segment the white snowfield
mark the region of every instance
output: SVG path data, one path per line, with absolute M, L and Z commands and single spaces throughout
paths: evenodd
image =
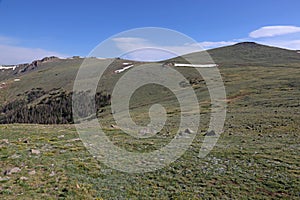
M 119 73 L 124 72 L 124 71 L 129 69 L 135 65 L 130 65 L 125 67 L 124 67 L 121 69 L 113 71 L 116 73 Z
M 174 66 L 177 67 L 188 67 L 201 68 L 216 67 L 219 65 L 215 64 L 187 64 L 175 63 Z
M 15 70 L 17 66 L 16 65 L 12 66 L 4 66 L 0 65 L 0 70 L 7 70 L 11 69 Z

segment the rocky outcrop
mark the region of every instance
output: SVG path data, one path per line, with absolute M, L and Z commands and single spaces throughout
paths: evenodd
M 18 71 L 17 73 L 22 73 L 33 70 L 40 66 L 41 64 L 51 61 L 57 60 L 60 58 L 53 56 L 49 57 L 46 57 L 40 60 L 34 60 L 32 63 L 28 64 L 28 63 L 26 64 L 22 64 L 18 65 L 19 70 Z

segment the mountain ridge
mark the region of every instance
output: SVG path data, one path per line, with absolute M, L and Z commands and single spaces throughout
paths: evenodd
M 232 45 L 208 50 L 208 52 L 217 64 L 221 64 L 230 65 L 230 64 L 237 65 L 242 65 L 249 64 L 269 66 L 277 66 L 289 63 L 300 63 L 300 55 L 297 51 L 276 47 L 260 44 L 253 42 L 242 42 Z M 234 59 L 231 58 L 234 57 Z
M 85 58 L 74 57 L 72 58 L 62 59 L 55 57 L 48 57 L 43 59 L 35 61 L 29 64 L 24 64 L 15 69 L 4 70 L 0 71 L 0 103 L 2 110 L 0 108 L 0 119 L 2 114 L 3 121 L 26 123 L 28 121 L 20 121 L 21 117 L 12 108 L 19 105 L 18 113 L 22 111 L 23 115 L 27 117 L 28 120 L 37 119 L 36 116 L 40 115 L 38 111 L 42 108 L 47 111 L 51 110 L 51 105 L 59 110 L 59 106 L 56 102 L 57 94 L 60 99 L 59 102 L 63 102 L 66 113 L 68 113 L 68 121 L 58 113 L 51 117 L 51 121 L 52 122 L 68 122 L 72 121 L 70 113 L 71 99 L 74 81 L 81 65 Z M 198 88 L 205 87 L 202 77 L 191 67 L 168 65 L 168 63 L 186 63 L 186 59 L 198 62 L 210 55 L 220 69 L 221 73 L 225 73 L 224 82 L 231 82 L 233 77 L 231 74 L 248 73 L 252 70 L 268 72 L 282 70 L 277 67 L 289 68 L 294 71 L 300 67 L 300 54 L 295 51 L 272 47 L 250 42 L 245 42 L 229 46 L 213 49 L 206 52 L 197 52 L 185 55 L 160 62 L 158 64 L 175 68 L 186 77 L 190 84 Z M 101 67 L 105 67 L 106 70 L 98 85 L 97 91 L 100 99 L 107 99 L 98 105 L 108 105 L 109 98 L 112 93 L 115 83 L 123 76 L 123 71 L 119 74 L 120 69 L 124 69 L 125 63 L 133 65 L 137 67 L 142 64 L 141 62 L 124 60 L 120 58 L 111 59 L 111 64 L 107 67 L 107 59 L 89 58 L 95 68 Z M 45 120 L 35 121 L 41 123 L 50 123 L 46 119 L 50 119 L 49 117 L 45 117 Z M 290 79 L 296 87 L 298 83 L 295 78 Z M 143 101 L 148 101 L 150 98 L 145 93 Z M 270 74 L 265 74 L 270 78 L 277 78 Z M 159 94 L 152 96 L 159 99 Z M 239 92 L 235 95 L 239 96 L 243 92 Z M 4 119 L 9 115 L 10 119 Z M 230 92 L 235 93 L 234 89 Z
M 289 49 L 262 44 L 259 43 L 246 41 L 247 42 L 240 42 L 232 45 L 224 46 L 206 50 L 205 51 L 212 55 L 213 58 L 215 53 L 216 54 L 219 50 L 234 50 L 231 48 L 238 48 L 234 51 L 243 50 L 243 48 L 246 48 L 250 49 L 259 48 L 265 48 L 265 51 L 268 47 L 270 49 L 282 51 L 292 53 L 292 54 L 299 53 L 300 55 L 300 50 L 291 50 Z M 36 66 L 42 63 L 53 60 L 60 60 L 79 59 L 83 59 L 88 58 L 90 57 L 85 57 L 75 56 L 67 58 L 61 58 L 54 56 L 49 56 L 39 59 L 31 61 L 33 62 L 27 63 L 16 64 L 4 65 L 0 65 L 4 67 L 7 66 L 7 67 L 14 66 L 20 67 L 25 66 Z M 197 52 L 194 52 L 183 55 L 179 56 L 183 56 L 183 57 L 187 55 L 201 53 L 201 51 Z M 134 61 L 139 62 L 141 61 L 135 60 L 130 60 L 128 61 Z M 175 56 L 174 58 L 166 59 L 169 60 L 176 58 Z M 110 58 L 101 58 L 102 59 L 112 59 Z M 123 60 L 127 60 L 129 59 L 125 59 Z M 99 58 L 97 58 L 97 59 L 101 59 Z

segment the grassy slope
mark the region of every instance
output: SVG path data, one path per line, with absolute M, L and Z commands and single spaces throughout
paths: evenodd
M 42 63 L 36 69 L 26 73 L 22 74 L 14 75 L 11 72 L 6 78 L 2 77 L 1 81 L 5 83 L 7 87 L 4 89 L 0 89 L 0 93 L 6 94 L 0 96 L 0 102 L 8 101 L 16 98 L 18 95 L 30 90 L 33 88 L 41 88 L 45 91 L 48 91 L 54 88 L 62 88 L 70 92 L 73 88 L 73 84 L 77 74 L 79 68 L 84 60 L 85 59 L 79 58 L 75 59 L 60 59 L 49 62 Z M 106 71 L 102 79 L 105 80 L 99 86 L 99 91 L 107 90 L 111 91 L 113 84 L 120 76 L 120 74 L 114 74 L 113 71 L 117 69 L 121 69 L 123 67 L 122 62 L 129 62 L 128 60 L 114 59 L 116 60 L 110 59 L 106 60 L 90 58 L 91 60 L 97 67 L 102 68 L 106 67 L 107 60 L 112 63 L 111 64 Z M 137 66 L 141 63 L 134 62 L 135 66 Z M 15 77 L 21 80 L 19 81 L 14 81 Z
M 293 51 L 260 45 L 253 43 L 241 43 L 239 44 L 215 49 L 207 51 L 209 54 L 199 52 L 190 54 L 183 56 L 189 60 L 193 60 L 197 63 L 200 61 L 206 62 L 211 61 L 210 55 L 216 63 L 222 67 L 249 66 L 273 66 L 284 67 L 286 66 L 297 67 L 300 62 L 300 54 L 295 51 Z M 60 60 L 60 59 L 49 62 L 42 63 L 38 68 L 30 72 L 15 76 L 10 72 L 0 72 L 0 79 L 7 84 L 6 89 L 0 89 L 1 94 L 0 98 L 0 102 L 14 98 L 18 95 L 37 87 L 40 87 L 47 91 L 54 88 L 64 88 L 67 90 L 72 90 L 74 80 L 80 65 L 83 61 L 83 59 L 77 58 L 75 59 L 68 59 Z M 107 71 L 103 79 L 105 80 L 101 86 L 101 90 L 106 90 L 111 91 L 113 84 L 120 76 L 120 74 L 112 74 L 113 70 L 122 68 L 122 63 L 129 61 L 119 60 L 115 60 Z M 193 77 L 193 70 L 185 68 L 176 68 L 181 72 L 189 77 Z M 106 61 L 98 60 L 96 62 L 99 67 L 106 67 L 105 62 Z M 20 82 L 13 82 L 14 78 L 21 78 Z M 180 60 L 183 62 L 181 58 L 170 59 L 175 62 Z M 11 78 L 7 79 L 3 78 L 3 75 Z M 139 64 L 134 65 L 138 66 Z
M 299 64 L 300 60 L 300 55 L 295 51 L 278 48 L 262 45 L 256 43 L 244 42 L 246 43 L 241 43 L 227 47 L 223 47 L 207 51 L 213 58 L 217 64 L 233 65 L 238 66 L 248 65 L 261 66 L 284 66 L 288 65 L 293 66 Z
M 207 199 L 211 198 L 226 199 L 272 199 L 299 199 L 300 153 L 299 141 L 300 119 L 300 86 L 298 64 L 287 63 L 284 68 L 279 66 L 267 66 L 263 65 L 247 65 L 240 67 L 220 67 L 225 84 L 228 98 L 228 110 L 224 133 L 211 153 L 203 159 L 197 158 L 203 136 L 201 132 L 184 156 L 164 169 L 154 172 L 143 174 L 126 174 L 111 169 L 93 159 L 88 153 L 80 141 L 71 140 L 78 137 L 75 128 L 71 125 L 0 125 L 0 139 L 8 139 L 8 144 L 4 141 L 0 142 L 0 165 L 2 172 L 13 167 L 20 167 L 23 171 L 7 176 L 0 174 L 0 195 L 4 199 L 84 199 L 102 198 L 106 199 L 117 198 L 146 199 L 150 197 L 158 199 Z M 156 149 L 167 143 L 173 135 L 168 134 L 168 130 L 164 130 L 154 138 L 143 140 L 134 140 L 118 130 L 109 128 L 113 121 L 108 108 L 102 115 L 101 123 L 104 125 L 107 135 L 119 146 L 132 151 L 147 151 Z M 177 110 L 175 101 L 169 99 L 169 94 L 165 91 L 166 96 L 161 96 L 161 101 L 171 108 L 169 113 L 171 130 L 175 128 L 171 124 L 176 122 Z M 207 93 L 198 87 L 197 93 L 203 106 L 201 131 L 206 131 L 208 117 L 205 102 Z M 142 105 L 135 101 L 137 106 L 131 114 L 142 122 L 146 120 L 147 105 Z M 141 90 L 143 101 L 147 99 L 147 92 L 152 90 Z M 32 155 L 29 149 L 37 149 L 42 152 L 38 155 Z M 34 176 L 27 173 L 33 170 L 37 171 Z M 20 180 L 23 175 L 29 180 Z

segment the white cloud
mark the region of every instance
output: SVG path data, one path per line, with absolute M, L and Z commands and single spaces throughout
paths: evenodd
M 56 52 L 55 52 L 37 48 L 29 48 L 14 46 L 10 45 L 0 44 L 0 64 L 10 64 L 15 65 L 13 64 L 27 63 L 37 59 L 40 59 L 47 56 L 53 56 L 64 57 L 66 56 Z
M 49 56 L 66 57 L 66 55 L 61 54 L 57 52 L 49 51 L 44 49 L 38 48 L 32 48 L 24 47 L 20 46 L 20 40 L 16 38 L 11 37 L 3 36 L 0 35 L 0 65 L 12 65 L 31 62 L 34 60 L 40 59 L 44 57 Z
M 173 57 L 184 55 L 189 53 L 201 51 L 207 49 L 219 47 L 229 45 L 236 43 L 237 42 L 231 41 L 209 42 L 208 41 L 204 42 L 196 43 L 188 43 L 181 45 L 163 45 L 155 44 L 143 38 L 133 37 L 122 37 L 118 38 L 114 38 L 115 45 L 125 54 L 127 55 L 123 56 L 128 59 L 140 60 L 147 61 L 155 61 L 167 59 Z
M 146 61 L 157 61 L 166 59 L 198 51 L 200 51 L 203 49 L 201 47 L 194 44 L 184 44 L 180 46 L 177 45 L 171 46 L 155 44 L 143 38 L 133 37 L 121 37 L 119 38 L 114 38 L 113 41 L 114 41 L 116 46 L 125 54 L 125 58 L 130 59 Z
M 155 48 L 156 49 L 148 48 L 143 48 L 138 50 L 130 52 L 121 57 L 123 58 L 131 60 L 148 61 L 159 61 L 174 57 L 178 56 L 178 55 L 165 51 L 164 50 Z
M 112 39 L 115 43 L 118 48 L 123 52 L 128 52 L 147 47 L 149 47 L 153 46 L 151 43 L 146 40 L 142 38 L 134 37 L 119 37 L 121 38 L 116 38 Z
M 19 40 L 16 39 L 11 37 L 3 36 L 0 35 L 0 44 L 15 44 L 19 43 Z
M 236 41 L 218 41 L 214 42 L 210 41 L 206 41 L 197 43 L 199 45 L 204 49 L 209 49 L 216 48 L 224 46 L 232 45 L 238 42 Z
M 249 37 L 250 36 L 252 41 L 262 44 L 288 49 L 295 50 L 300 49 L 300 27 L 294 26 L 265 26 L 260 28 L 249 33 Z
M 113 41 L 123 43 L 136 43 L 147 44 L 147 43 L 149 44 L 146 39 L 135 37 L 121 37 L 117 38 L 113 38 Z
M 252 38 L 253 38 L 272 37 L 277 36 L 283 35 L 300 32 L 300 27 L 294 26 L 265 26 L 253 31 L 248 35 Z
M 162 60 L 170 58 L 191 53 L 219 47 L 235 44 L 241 40 L 223 41 L 218 41 L 214 42 L 210 41 L 206 41 L 197 43 L 187 43 L 180 46 L 178 45 L 171 46 L 155 44 L 143 38 L 133 37 L 121 37 L 119 38 L 114 38 L 113 40 L 115 44 L 120 50 L 126 54 L 124 58 L 136 60 L 151 61 L 155 61 Z

